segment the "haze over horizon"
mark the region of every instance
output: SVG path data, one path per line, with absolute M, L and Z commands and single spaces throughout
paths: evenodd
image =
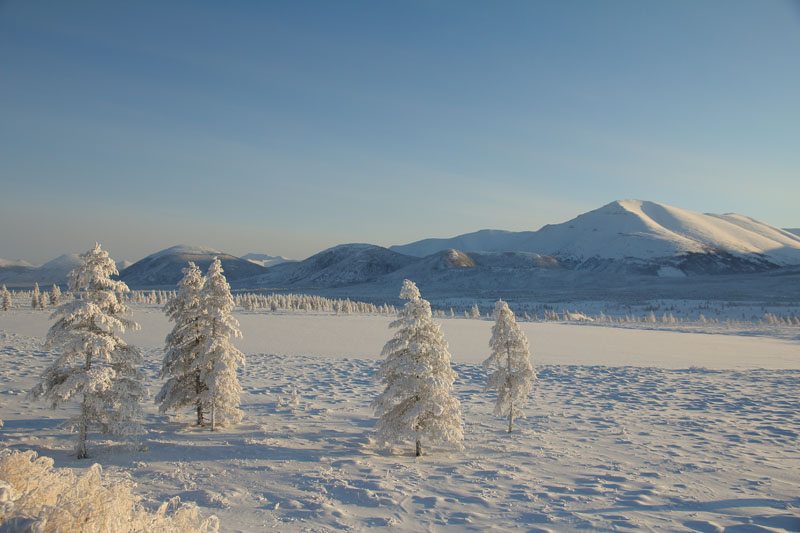
M 188 4 L 77 2 L 21 2 L 0 2 L 0 191 L 0 258 L 43 263 L 63 253 L 84 251 L 99 240 L 117 261 L 137 259 L 176 244 L 204 245 L 237 255 L 254 252 L 302 259 L 336 243 L 365 242 L 386 246 L 432 237 L 449 237 L 486 228 L 522 231 L 564 221 L 618 199 L 641 198 L 699 212 L 738 213 L 781 228 L 800 228 L 796 205 L 800 194 L 800 68 L 800 9 L 791 1 L 732 1 L 645 3 L 633 1 L 487 4 L 474 2 L 398 3 L 346 2 L 242 3 L 232 7 L 205 1 Z

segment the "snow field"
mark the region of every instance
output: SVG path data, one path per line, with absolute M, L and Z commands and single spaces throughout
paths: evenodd
M 441 320 L 458 375 L 454 386 L 465 418 L 465 452 L 427 446 L 423 458 L 413 458 L 413 442 L 390 453 L 373 446 L 374 415 L 368 405 L 380 391 L 373 378 L 380 349 L 391 335 L 388 317 L 235 313 L 245 337 L 235 342 L 247 355 L 247 366 L 241 373 L 243 422 L 215 433 L 193 428 L 191 411 L 170 418 L 158 414 L 155 404 L 145 404 L 146 450 L 90 435 L 90 462 L 73 459 L 74 437 L 56 426 L 73 412 L 50 410 L 44 402 L 30 402 L 23 397 L 55 355 L 40 349 L 50 313 L 20 310 L 0 314 L 0 416 L 5 422 L 0 437 L 8 446 L 54 457 L 56 465 L 84 469 L 95 460 L 108 472 L 128 476 L 138 484 L 137 492 L 154 504 L 177 495 L 220 517 L 222 531 L 324 531 L 337 529 L 411 531 L 564 531 L 568 530 L 755 531 L 800 531 L 800 454 L 796 445 L 800 430 L 800 345 L 779 339 L 645 331 L 558 324 L 521 324 L 530 342 L 539 380 L 511 436 L 504 421 L 492 415 L 494 396 L 483 391 L 487 372 L 477 364 L 488 356 L 491 321 Z M 158 390 L 163 340 L 170 326 L 163 314 L 155 308 L 136 308 L 133 317 L 143 328 L 124 337 L 145 350 L 147 384 L 152 394 Z M 292 386 L 301 393 L 298 407 L 289 406 Z
M 800 369 L 800 330 L 796 327 L 775 328 L 773 337 L 764 331 L 736 335 L 712 325 L 688 331 L 669 331 L 632 328 L 610 327 L 580 324 L 518 322 L 529 341 L 533 364 L 567 364 L 656 366 L 664 368 L 685 368 L 697 366 L 719 369 L 771 368 Z M 235 310 L 232 315 L 240 322 L 243 338 L 231 340 L 245 354 L 265 352 L 287 355 L 308 355 L 325 358 L 378 359 L 383 346 L 392 334 L 389 325 L 393 318 L 379 315 L 356 315 L 338 316 L 329 314 L 252 312 Z M 454 361 L 479 363 L 488 358 L 492 321 L 438 318 Z M 163 349 L 165 337 L 172 327 L 159 307 L 134 305 L 132 319 L 141 325 L 140 331 L 128 331 L 122 337 L 129 343 L 144 349 Z M 0 329 L 43 339 L 51 325 L 50 312 L 21 309 L 0 313 Z M 707 334 L 703 331 L 726 334 Z

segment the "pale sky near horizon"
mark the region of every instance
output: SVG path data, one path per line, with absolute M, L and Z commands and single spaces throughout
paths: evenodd
M 701 212 L 737 212 L 779 227 L 800 227 L 800 3 L 790 0 L 651 0 L 311 2 L 142 2 L 0 0 L 0 257 L 41 263 L 65 252 L 83 252 L 99 240 L 116 260 L 134 260 L 176 244 L 206 245 L 236 255 L 252 252 L 303 258 L 335 244 L 360 241 L 386 246 L 431 237 L 448 237 L 481 229 L 535 230 L 548 223 L 558 223 L 617 199 L 638 198 Z

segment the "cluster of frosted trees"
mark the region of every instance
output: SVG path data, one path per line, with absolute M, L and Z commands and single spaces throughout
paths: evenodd
M 177 295 L 164 307 L 169 319 L 176 324 L 166 338 L 166 351 L 160 376 L 168 379 L 156 397 L 160 412 L 174 411 L 189 406 L 196 410 L 198 426 L 205 425 L 207 414 L 210 419 L 210 427 L 213 432 L 217 423 L 226 424 L 240 421 L 243 413 L 239 410 L 241 389 L 237 376 L 237 369 L 245 363 L 245 355 L 231 343 L 230 337 L 242 337 L 236 319 L 230 315 L 234 302 L 219 260 L 215 258 L 205 277 L 194 263 L 190 262 L 179 285 Z
M 269 309 L 274 312 L 279 310 L 294 311 L 332 312 L 338 314 L 349 314 L 353 313 L 366 314 L 383 314 L 388 315 L 397 313 L 396 307 L 386 304 L 377 306 L 371 303 L 355 301 L 348 299 L 330 299 L 315 295 L 297 294 L 283 294 L 273 293 L 269 294 L 247 293 L 242 293 L 235 296 L 236 305 L 241 306 L 246 310 Z
M 118 273 L 114 262 L 99 244 L 81 256 L 84 263 L 69 274 L 68 287 L 77 297 L 62 303 L 52 315 L 56 320 L 47 334 L 46 347 L 62 349 L 60 354 L 42 375 L 42 380 L 31 392 L 32 397 L 45 397 L 54 408 L 74 400 L 81 409 L 67 424 L 78 429 L 77 456 L 87 457 L 87 435 L 92 427 L 119 437 L 142 434 L 140 402 L 146 397 L 141 352 L 119 337 L 128 329 L 138 329 L 139 325 L 129 319 L 124 297 L 130 291 L 124 282 L 111 279 Z M 232 344 L 231 337 L 241 337 L 237 321 L 230 314 L 235 304 L 218 258 L 213 261 L 204 277 L 197 265 L 190 262 L 176 292 L 163 309 L 174 325 L 167 337 L 160 378 L 167 378 L 156 398 L 161 413 L 190 407 L 195 412 L 197 425 L 233 424 L 241 420 L 240 400 L 241 390 L 236 371 L 245 363 L 245 355 Z M 373 404 L 379 417 L 379 437 L 387 443 L 412 436 L 419 455 L 423 435 L 435 442 L 459 442 L 464 438 L 459 402 L 451 393 L 456 375 L 450 365 L 450 355 L 439 325 L 433 321 L 430 305 L 412 281 L 405 280 L 400 296 L 408 301 L 391 326 L 399 329 L 382 351 L 386 357 L 377 374 L 385 389 Z M 497 301 L 491 344 L 492 352 L 485 364 L 492 371 L 486 388 L 497 391 L 496 413 L 509 417 L 509 432 L 520 405 L 531 390 L 534 375 L 527 342 L 505 301 Z
M 429 302 L 422 298 L 417 286 L 411 280 L 405 280 L 399 297 L 408 301 L 390 327 L 397 328 L 396 334 L 384 345 L 382 353 L 385 358 L 378 369 L 377 378 L 384 386 L 384 390 L 372 404 L 378 417 L 378 437 L 385 445 L 409 439 L 414 440 L 416 456 L 422 455 L 422 437 L 434 443 L 450 443 L 459 445 L 463 438 L 463 423 L 459 401 L 452 394 L 456 373 L 451 367 L 448 346 L 438 324 L 433 320 Z M 490 372 L 486 388 L 497 392 L 495 414 L 508 417 L 508 432 L 512 431 L 514 418 L 522 414 L 520 407 L 532 389 L 535 375 L 530 359 L 528 342 L 517 324 L 513 313 L 501 299 L 496 303 L 494 315 L 495 321 L 490 342 L 491 355 L 483 364 Z
M 5 285 L 0 286 L 0 309 L 7 311 L 13 307 L 15 301 L 19 301 L 26 300 L 30 302 L 31 308 L 45 310 L 50 305 L 58 305 L 62 298 L 62 293 L 59 287 L 54 284 L 50 292 L 40 290 L 38 283 L 35 283 L 33 291 L 9 291 Z
M 176 291 L 154 290 L 136 290 L 130 292 L 127 296 L 128 302 L 137 304 L 164 305 L 176 296 Z
M 139 329 L 139 325 L 127 318 L 129 313 L 123 297 L 130 291 L 124 282 L 110 279 L 118 273 L 114 262 L 99 244 L 81 256 L 84 263 L 69 274 L 68 286 L 77 297 L 60 305 L 52 315 L 56 320 L 48 332 L 45 347 L 60 348 L 61 353 L 42 375 L 42 380 L 30 393 L 33 398 L 44 397 L 54 409 L 67 402 L 77 402 L 80 410 L 67 424 L 78 429 L 77 458 L 87 457 L 87 434 L 92 427 L 116 436 L 131 436 L 143 433 L 140 403 L 147 395 L 141 370 L 143 359 L 138 349 L 126 343 L 120 336 L 128 329 Z M 230 315 L 233 301 L 219 261 L 215 259 L 204 278 L 191 263 L 177 295 L 165 309 L 175 326 L 168 338 L 161 376 L 169 378 L 157 398 L 163 411 L 191 404 L 198 409 L 198 423 L 205 424 L 204 412 L 210 412 L 211 430 L 216 423 L 237 422 L 242 416 L 238 409 L 240 388 L 236 373 L 238 366 L 244 363 L 244 355 L 231 344 L 230 337 L 240 335 L 236 321 Z
M 339 314 L 380 314 L 387 315 L 396 314 L 397 310 L 394 306 L 386 304 L 376 305 L 372 303 L 342 299 L 332 299 L 314 295 L 287 293 L 274 293 L 266 294 L 250 292 L 242 292 L 233 296 L 235 305 L 249 311 L 254 311 L 260 309 L 268 309 L 273 312 L 282 311 L 329 312 Z M 177 291 L 155 290 L 145 290 L 141 291 L 132 291 L 127 295 L 127 300 L 132 303 L 155 305 L 164 305 L 177 296 Z
M 642 315 L 628 314 L 620 316 L 614 316 L 601 312 L 593 315 L 579 310 L 564 310 L 560 312 L 552 309 L 545 309 L 539 314 L 531 315 L 527 312 L 522 313 L 521 321 L 548 322 L 591 322 L 601 324 L 638 324 L 689 325 L 724 324 L 730 327 L 753 324 L 784 326 L 800 326 L 800 317 L 796 315 L 779 315 L 767 312 L 760 319 L 756 314 L 748 320 L 743 318 L 739 320 L 729 319 L 722 320 L 706 316 L 702 313 L 696 318 L 677 317 L 671 312 L 664 312 L 659 315 L 652 311 Z M 460 317 L 474 319 L 483 317 L 479 308 L 477 304 L 460 314 L 456 313 L 452 307 L 448 312 L 441 310 L 433 310 L 433 316 L 441 318 L 449 317 L 453 318 Z

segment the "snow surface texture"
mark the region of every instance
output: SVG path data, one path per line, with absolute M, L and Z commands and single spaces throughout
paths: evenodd
M 385 454 L 372 443 L 375 420 L 369 404 L 380 390 L 373 379 L 381 346 L 391 335 L 388 317 L 291 315 L 237 313 L 245 338 L 238 346 L 247 353 L 248 365 L 242 374 L 244 421 L 217 433 L 193 429 L 191 410 L 171 419 L 158 414 L 153 404 L 147 413 L 147 453 L 129 446 L 93 439 L 91 462 L 74 460 L 70 435 L 55 426 L 70 414 L 50 411 L 43 403 L 26 401 L 24 394 L 55 355 L 40 349 L 48 325 L 47 314 L 26 309 L 0 313 L 0 412 L 5 422 L 0 438 L 7 445 L 55 458 L 56 465 L 84 469 L 96 460 L 107 472 L 128 475 L 138 486 L 136 491 L 154 506 L 174 495 L 201 505 L 204 516 L 218 514 L 224 531 L 320 531 L 340 529 L 399 531 L 567 531 L 571 530 L 746 531 L 797 531 L 800 527 L 800 454 L 796 443 L 800 434 L 800 348 L 796 340 L 646 331 L 557 324 L 521 324 L 530 341 L 539 379 L 526 411 L 510 436 L 492 412 L 494 398 L 483 391 L 487 372 L 476 363 L 486 358 L 492 322 L 480 320 L 441 320 L 458 376 L 454 387 L 465 417 L 465 452 L 433 448 L 419 460 L 407 446 Z M 146 349 L 148 385 L 156 391 L 163 339 L 171 325 L 156 307 L 134 309 L 134 319 L 144 327 L 125 339 Z M 288 405 L 295 386 L 299 392 L 298 406 Z

